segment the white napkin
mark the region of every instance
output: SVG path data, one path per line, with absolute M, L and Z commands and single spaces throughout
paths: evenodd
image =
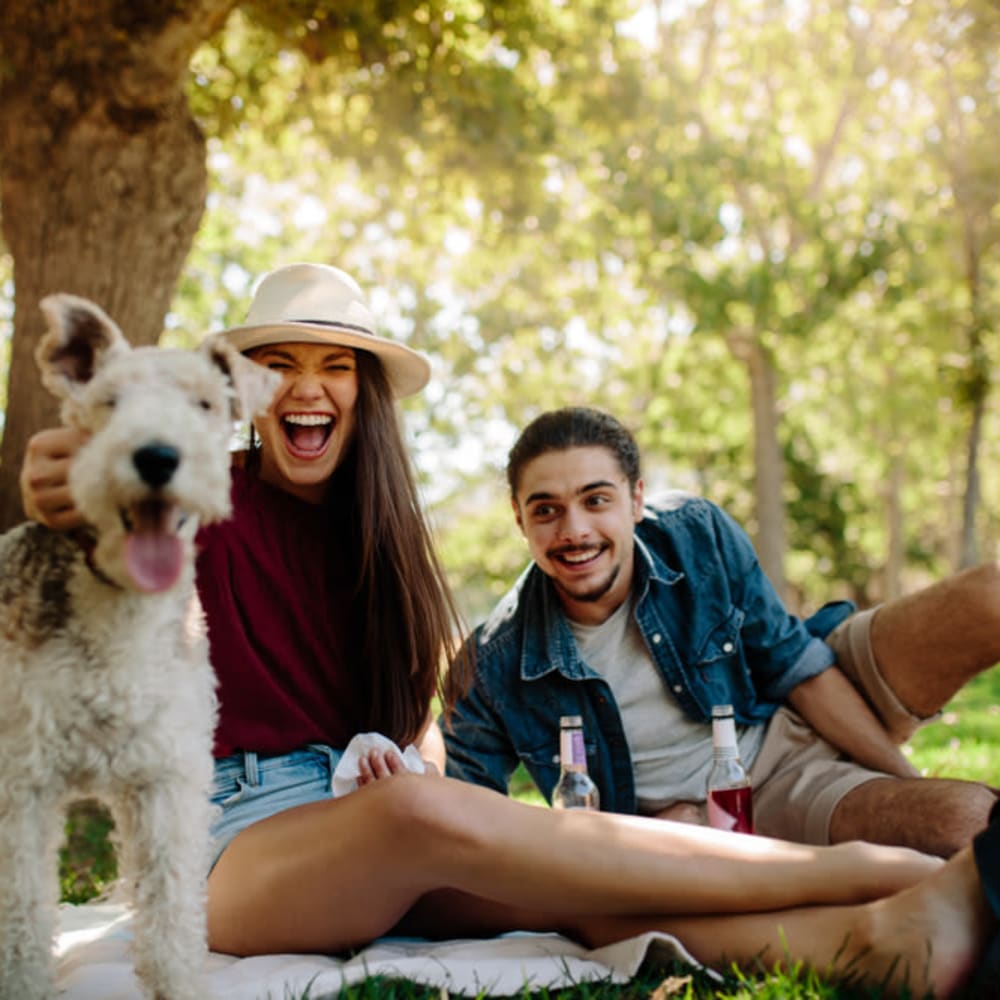
M 408 771 L 422 775 L 425 770 L 424 762 L 415 745 L 411 744 L 403 751 L 390 739 L 379 733 L 359 733 L 351 739 L 335 769 L 332 778 L 332 791 L 335 797 L 347 794 L 357 789 L 357 780 L 359 776 L 359 758 L 373 750 L 384 752 L 394 750 L 401 758 Z

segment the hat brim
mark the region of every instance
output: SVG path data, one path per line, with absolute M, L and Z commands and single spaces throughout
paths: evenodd
M 250 325 L 223 330 L 218 334 L 242 353 L 257 347 L 280 343 L 314 343 L 348 347 L 367 351 L 380 359 L 384 367 L 395 398 L 402 398 L 418 392 L 426 386 L 431 377 L 431 364 L 425 356 L 414 350 L 398 343 L 360 329 L 305 322 L 286 321 L 281 323 Z

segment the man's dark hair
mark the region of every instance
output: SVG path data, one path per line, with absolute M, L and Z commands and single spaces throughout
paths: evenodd
M 609 414 L 589 407 L 568 407 L 543 413 L 525 427 L 510 451 L 506 470 L 511 496 L 516 497 L 521 472 L 527 463 L 547 452 L 565 450 L 576 447 L 604 447 L 614 455 L 631 488 L 635 487 L 640 477 L 640 458 L 638 446 L 632 434 L 615 418 Z

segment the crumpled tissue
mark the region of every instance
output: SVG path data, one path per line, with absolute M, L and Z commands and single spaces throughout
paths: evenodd
M 357 734 L 349 742 L 333 773 L 331 786 L 334 797 L 348 794 L 358 788 L 359 766 L 359 759 L 373 750 L 384 752 L 391 750 L 399 755 L 408 771 L 419 774 L 425 773 L 425 765 L 416 746 L 411 744 L 403 752 L 391 739 L 379 733 L 374 732 Z

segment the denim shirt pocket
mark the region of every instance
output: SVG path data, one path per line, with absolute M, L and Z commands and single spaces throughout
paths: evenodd
M 723 660 L 731 658 L 740 648 L 740 632 L 746 614 L 739 608 L 731 606 L 726 616 L 711 628 L 695 653 L 695 663 L 699 669 L 704 670 Z
M 699 694 L 706 716 L 710 713 L 712 704 L 733 704 L 738 710 L 754 702 L 752 683 L 745 661 L 741 636 L 741 630 L 745 617 L 745 611 L 731 605 L 725 615 L 712 626 L 697 645 L 694 658 L 695 674 L 700 689 Z

